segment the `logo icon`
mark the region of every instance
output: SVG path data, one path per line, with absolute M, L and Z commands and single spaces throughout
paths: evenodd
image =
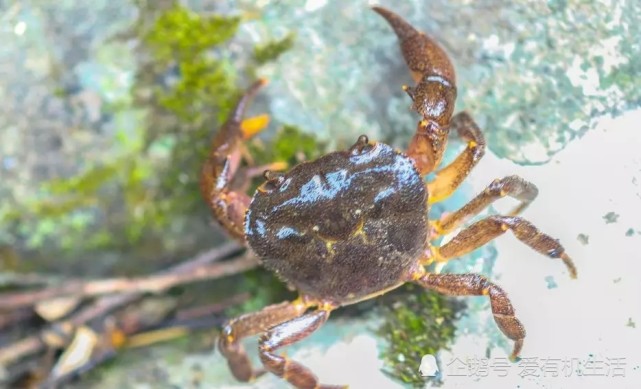
M 436 359 L 433 355 L 427 354 L 422 357 L 421 362 L 419 369 L 419 372 L 422 377 L 435 377 L 439 372 L 439 371 Z

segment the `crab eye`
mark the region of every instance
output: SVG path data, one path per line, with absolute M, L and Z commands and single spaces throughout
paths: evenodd
M 265 170 L 263 176 L 267 182 L 265 184 L 266 189 L 273 190 L 278 189 L 282 185 L 285 180 L 285 176 L 284 173 L 276 172 L 269 170 Z
M 366 149 L 370 150 L 371 146 L 368 138 L 366 135 L 360 135 L 356 142 L 349 150 L 352 155 L 356 155 L 360 154 Z

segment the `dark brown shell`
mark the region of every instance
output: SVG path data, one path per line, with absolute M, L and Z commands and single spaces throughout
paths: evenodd
M 410 271 L 425 247 L 428 232 L 427 219 L 427 192 L 423 181 L 409 158 L 381 142 L 374 145 L 358 143 L 348 151 L 333 152 L 314 161 L 298 165 L 285 175 L 262 186 L 255 194 L 246 216 L 245 225 L 247 240 L 252 249 L 263 258 L 264 265 L 305 295 L 340 303 L 353 301 L 397 285 Z

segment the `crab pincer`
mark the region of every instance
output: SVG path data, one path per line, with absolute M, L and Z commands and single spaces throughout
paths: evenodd
M 202 167 L 200 178 L 200 186 L 201 194 L 210 207 L 219 223 L 235 238 L 242 241 L 244 237 L 243 224 L 246 211 L 251 199 L 248 195 L 240 191 L 235 191 L 229 186 L 240 164 L 244 141 L 252 137 L 268 125 L 270 119 L 266 114 L 250 118 L 244 118 L 248 105 L 262 87 L 267 84 L 267 80 L 261 79 L 251 85 L 238 101 L 228 118 L 214 137 L 211 144 L 209 154 Z

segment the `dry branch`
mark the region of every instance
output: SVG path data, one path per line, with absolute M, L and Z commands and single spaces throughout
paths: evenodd
M 60 334 L 64 336 L 71 337 L 75 328 L 90 321 L 101 317 L 113 311 L 136 301 L 144 296 L 144 292 L 152 290 L 157 291 L 163 290 L 158 285 L 151 287 L 150 280 L 159 281 L 163 288 L 168 288 L 183 282 L 189 282 L 188 274 L 192 276 L 191 280 L 198 279 L 222 277 L 247 270 L 257 265 L 257 261 L 253 255 L 249 253 L 243 256 L 227 262 L 211 265 L 211 263 L 240 252 L 243 248 L 235 243 L 229 243 L 201 254 L 189 260 L 151 277 L 137 279 L 147 286 L 141 288 L 131 279 L 119 284 L 120 288 L 113 289 L 112 293 L 118 291 L 123 293 L 101 297 L 87 307 L 72 315 L 69 319 L 49 325 L 43 329 L 39 333 L 18 341 L 0 350 L 0 369 L 31 355 L 44 351 L 47 346 L 43 338 L 52 333 Z M 124 287 L 133 287 L 132 291 Z
M 156 293 L 184 283 L 188 283 L 217 278 L 251 269 L 256 266 L 256 259 L 247 256 L 243 261 L 201 266 L 184 273 L 173 272 L 166 274 L 160 274 L 152 276 L 135 278 L 118 278 L 84 281 L 74 281 L 68 282 L 61 286 L 47 288 L 42 290 L 11 293 L 0 295 L 0 310 L 11 310 L 31 306 L 54 298 L 74 296 L 84 298 L 107 294 L 126 292 Z

